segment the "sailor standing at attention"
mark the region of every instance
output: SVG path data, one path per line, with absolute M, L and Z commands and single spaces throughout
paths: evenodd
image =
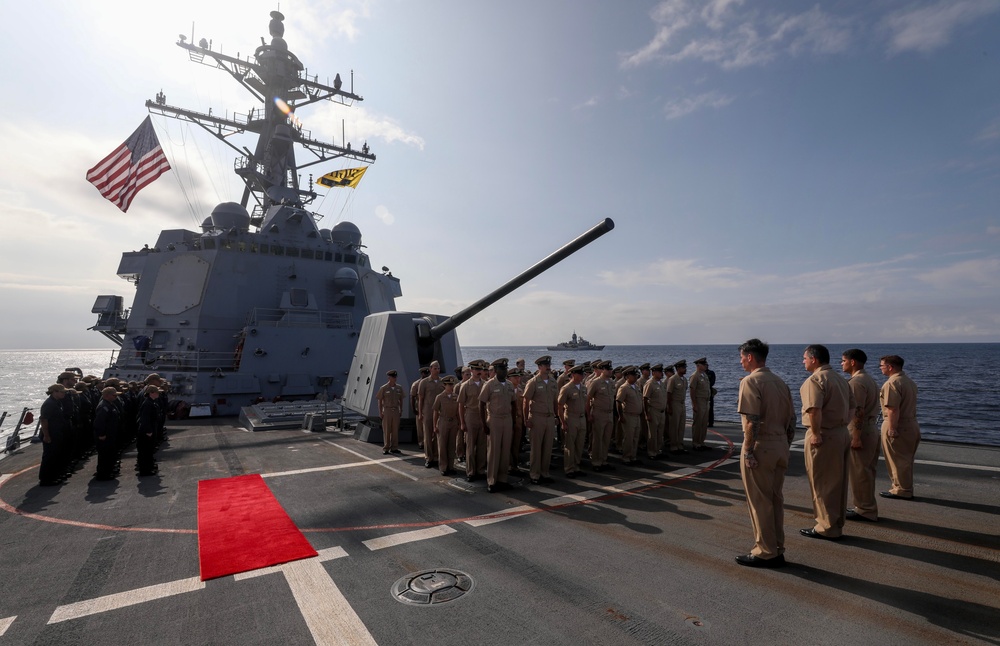
M 589 407 L 586 391 L 582 385 L 584 374 L 584 366 L 575 366 L 570 371 L 572 379 L 560 390 L 557 400 L 558 407 L 564 432 L 564 470 L 567 478 L 575 478 L 581 476 L 583 472 L 580 467 L 580 463 L 584 447 L 586 432 L 586 420 L 589 413 Z
M 656 364 L 651 367 L 652 378 L 646 382 L 643 391 L 644 410 L 649 432 L 649 438 L 647 442 L 647 454 L 650 459 L 659 459 L 663 444 L 664 430 L 666 419 L 665 415 L 667 400 L 666 386 L 663 380 L 663 364 Z
M 43 445 L 41 463 L 39 467 L 39 485 L 44 486 L 59 485 L 66 475 L 68 445 L 71 439 L 71 429 L 63 402 L 66 396 L 66 387 L 57 383 L 48 387 L 47 392 L 48 397 L 43 403 L 40 410 L 39 422 Z
M 433 405 L 436 397 L 444 391 L 444 386 L 441 382 L 440 374 L 441 368 L 440 363 L 435 360 L 429 366 L 430 372 L 429 376 L 420 382 L 418 389 L 419 408 L 421 413 L 421 419 L 423 430 L 423 440 L 425 455 L 425 468 L 437 467 L 438 455 L 433 419 Z
M 509 469 L 509 475 L 524 475 L 519 466 L 521 458 L 521 446 L 524 435 L 523 402 L 523 388 L 522 384 L 523 372 L 519 367 L 508 372 L 508 378 L 515 389 L 515 411 L 511 444 L 511 455 Z
M 423 437 L 423 428 L 420 410 L 418 392 L 420 383 L 430 375 L 430 369 L 425 366 L 419 368 L 419 378 L 411 384 L 410 393 L 410 407 L 415 419 L 415 431 L 419 450 L 424 450 Z
M 880 496 L 887 498 L 906 499 L 913 499 L 913 469 L 914 457 L 921 438 L 920 430 L 916 418 L 917 386 L 903 371 L 904 359 L 897 355 L 887 355 L 880 358 L 880 370 L 889 379 L 883 384 L 880 394 L 880 401 L 883 413 L 882 434 L 882 445 L 892 486 L 889 491 L 880 492 Z
M 472 482 L 484 476 L 486 471 L 487 463 L 487 440 L 482 423 L 479 408 L 479 397 L 484 382 L 483 374 L 486 369 L 486 363 L 482 360 L 476 360 L 469 364 L 472 371 L 472 377 L 463 383 L 458 393 L 458 410 L 460 425 L 460 432 L 465 435 L 466 459 L 466 481 Z
M 93 424 L 93 433 L 96 443 L 98 459 L 94 479 L 101 481 L 113 480 L 118 474 L 117 463 L 121 413 L 115 403 L 119 393 L 115 388 L 108 386 L 101 391 L 101 401 L 97 407 Z
M 675 374 L 668 379 L 667 386 L 668 401 L 667 416 L 667 433 L 669 441 L 669 449 L 671 453 L 688 453 L 683 444 L 683 440 L 686 418 L 685 402 L 687 394 L 687 381 L 685 377 L 686 369 L 686 360 L 680 360 L 674 364 Z
M 879 389 L 874 380 L 864 369 L 868 356 L 860 349 L 853 348 L 843 351 L 841 364 L 843 371 L 851 376 L 848 381 L 856 406 L 848 427 L 851 442 L 849 456 L 849 478 L 854 507 L 847 510 L 846 520 L 877 521 L 878 517 L 875 489 L 879 450 L 879 434 L 875 424 L 878 408 Z
M 538 370 L 525 386 L 523 397 L 523 414 L 530 436 L 530 479 L 533 484 L 544 484 L 552 482 L 549 473 L 557 410 L 556 400 L 558 393 L 555 380 L 551 374 L 551 356 L 545 355 L 535 360 Z
M 789 459 L 789 450 L 795 433 L 795 417 L 790 391 L 786 384 L 766 367 L 769 345 L 757 339 L 750 339 L 739 347 L 741 368 L 750 374 L 740 381 L 737 410 L 741 417 L 744 436 L 742 448 L 741 475 L 745 490 L 755 544 L 750 554 L 737 556 L 735 561 L 742 566 L 771 568 L 784 566 L 783 485 Z
M 643 411 L 643 401 L 642 394 L 635 385 L 640 371 L 634 366 L 628 366 L 622 371 L 626 381 L 619 387 L 616 396 L 623 432 L 622 445 L 623 461 L 625 465 L 642 465 L 641 461 L 636 458 L 638 441 L 639 419 Z
M 378 403 L 380 420 L 382 420 L 383 440 L 383 454 L 400 453 L 398 446 L 398 434 L 402 410 L 402 405 L 404 394 L 403 388 L 397 384 L 397 371 L 393 369 L 386 373 L 389 382 L 381 386 L 376 396 Z
M 448 476 L 456 474 L 454 467 L 456 447 L 455 437 L 459 431 L 458 404 L 454 389 L 457 379 L 449 375 L 440 380 L 446 389 L 436 397 L 432 407 L 435 431 L 437 435 L 438 457 L 438 462 L 442 475 Z
M 488 436 L 487 475 L 488 492 L 493 493 L 510 488 L 507 482 L 515 401 L 514 387 L 507 379 L 507 359 L 498 359 L 491 364 L 496 375 L 485 383 L 480 394 L 480 412 L 483 424 Z
M 695 359 L 696 371 L 690 380 L 689 388 L 692 405 L 692 442 L 694 451 L 705 451 L 711 449 L 705 443 L 707 433 L 710 401 L 711 395 L 711 386 L 707 374 L 708 363 L 706 357 Z
M 613 363 L 609 360 L 599 362 L 595 366 L 595 378 L 590 381 L 587 387 L 587 394 L 590 412 L 591 424 L 591 440 L 590 449 L 591 461 L 594 471 L 598 472 L 615 469 L 607 461 L 614 423 L 615 392 L 611 375 Z
M 847 504 L 850 441 L 847 426 L 853 416 L 856 405 L 847 381 L 829 367 L 829 350 L 823 344 L 808 345 L 803 354 L 803 365 L 810 374 L 799 389 L 802 403 L 802 423 L 807 429 L 804 447 L 806 471 L 811 489 L 816 520 L 814 527 L 800 530 L 802 536 L 830 540 L 839 540 L 842 536 Z

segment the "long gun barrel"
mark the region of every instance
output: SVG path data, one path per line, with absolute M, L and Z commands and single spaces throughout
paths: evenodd
M 582 248 L 613 229 L 615 224 L 612 219 L 606 218 L 586 232 L 551 254 L 492 292 L 461 311 L 429 329 L 429 335 L 426 329 L 417 332 L 421 340 L 432 341 L 437 340 L 469 319 Z

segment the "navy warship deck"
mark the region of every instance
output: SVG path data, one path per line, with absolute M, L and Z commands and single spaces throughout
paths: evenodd
M 812 526 L 811 503 L 800 450 L 794 452 L 785 487 L 787 568 L 766 571 L 739 567 L 733 559 L 751 548 L 751 531 L 732 441 L 740 439 L 735 425 L 719 425 L 710 435 L 714 450 L 628 468 L 567 481 L 554 467 L 555 484 L 537 487 L 524 480 L 505 493 L 488 494 L 482 481 L 471 484 L 425 468 L 415 445 L 403 445 L 403 456 L 383 456 L 380 446 L 358 442 L 347 432 L 308 433 L 288 429 L 255 434 L 216 419 L 169 425 L 170 445 L 159 452 L 160 475 L 139 479 L 132 475 L 133 452 L 126 454 L 119 481 L 91 482 L 92 461 L 61 487 L 37 487 L 38 446 L 27 446 L 0 462 L 0 537 L 4 594 L 0 598 L 0 644 L 412 644 L 582 644 L 880 643 L 885 644 L 1000 643 L 1000 540 L 997 536 L 1000 449 L 924 442 L 918 453 L 915 501 L 879 500 L 882 519 L 876 524 L 849 523 L 839 544 L 800 537 L 797 528 Z M 202 583 L 198 576 L 197 481 L 258 472 L 320 556 Z M 435 569 L 426 586 L 447 586 L 449 572 L 466 574 L 472 582 L 446 595 L 454 599 L 422 605 L 400 603 L 396 582 Z

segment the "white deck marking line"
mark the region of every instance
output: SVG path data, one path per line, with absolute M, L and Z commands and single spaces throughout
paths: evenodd
M 1 485 L 13 476 L 13 474 L 0 474 L 0 485 Z
M 383 462 L 394 460 L 396 458 L 385 458 L 377 460 L 368 460 L 368 461 L 316 467 L 264 474 L 260 474 L 262 478 L 268 478 L 292 475 L 297 475 L 309 473 L 351 468 L 369 466 Z
M 505 515 L 494 518 L 484 517 L 467 520 L 465 523 L 473 527 L 477 527 L 516 518 L 526 513 L 532 513 L 538 509 L 530 505 L 524 505 L 507 509 L 501 510 L 493 513 Z
M 561 496 L 541 501 L 541 504 L 548 506 L 555 506 L 575 502 L 579 502 L 589 500 L 607 495 L 607 493 L 603 491 L 586 490 L 581 492 Z
M 280 572 L 282 572 L 284 564 L 262 568 L 233 575 L 235 581 L 239 581 Z M 345 550 L 342 547 L 336 546 L 318 551 L 318 556 L 310 558 L 315 558 L 322 562 L 338 559 L 348 556 Z
M 340 445 L 328 440 L 322 440 L 326 443 L 336 448 L 346 451 L 396 473 L 415 481 L 420 480 L 417 477 L 398 469 L 392 467 L 383 463 L 387 461 L 398 461 L 402 459 L 398 457 L 392 458 L 385 458 L 378 460 L 374 460 L 361 453 Z
M 963 468 L 973 470 L 977 470 L 993 472 L 1000 472 L 1000 467 L 995 467 L 983 465 L 976 465 L 944 462 L 918 459 L 919 460 L 915 460 L 915 464 L 921 464 L 935 466 L 939 466 Z M 884 461 L 884 457 L 880 457 L 880 460 Z
M 335 645 L 377 645 L 369 631 L 318 559 L 303 559 L 280 566 L 308 628 L 316 644 L 320 646 Z
M 617 485 L 611 485 L 599 487 L 602 490 L 613 493 L 626 492 L 635 489 L 656 484 L 656 481 L 648 479 L 641 479 L 620 483 Z
M 205 584 L 198 576 L 171 582 L 154 585 L 134 590 L 118 593 L 57 607 L 47 623 L 51 624 L 87 616 L 143 603 L 205 588 Z
M 364 541 L 362 542 L 369 550 L 374 551 L 402 544 L 443 536 L 456 532 L 458 530 L 446 525 L 441 525 L 423 529 L 403 532 Z
M 663 472 L 653 477 L 670 480 L 678 478 L 697 473 L 705 468 L 696 466 L 697 467 L 689 467 L 683 468 L 670 472 Z
M 14 621 L 16 618 L 16 616 L 13 616 L 1 619 L 0 620 L 0 636 L 3 636 L 6 631 Z

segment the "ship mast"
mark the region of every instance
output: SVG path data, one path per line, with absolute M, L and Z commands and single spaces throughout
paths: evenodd
M 304 74 L 302 63 L 288 48 L 284 38 L 284 15 L 272 10 L 269 31 L 272 38 L 268 45 L 263 37 L 253 56 L 254 61 L 229 56 L 211 50 L 211 43 L 202 38 L 198 45 L 188 43 L 182 34 L 176 45 L 187 50 L 192 61 L 225 70 L 263 105 L 245 114 L 234 114 L 232 118 L 202 113 L 167 105 L 164 93 L 158 93 L 155 100 L 146 100 L 146 106 L 151 113 L 196 123 L 238 153 L 234 169 L 246 185 L 240 204 L 248 209 L 251 196 L 255 202 L 251 216 L 251 225 L 259 226 L 268 208 L 275 203 L 309 204 L 316 198 L 311 179 L 305 188 L 300 185 L 298 170 L 338 158 L 352 159 L 372 164 L 376 158 L 365 143 L 360 150 L 353 150 L 350 143 L 340 146 L 312 138 L 294 115 L 298 107 L 325 100 L 348 106 L 364 98 L 342 88 L 342 82 L 338 73 L 332 86 L 322 84 Z M 254 132 L 259 136 L 255 150 L 237 148 L 227 139 L 231 134 Z M 296 161 L 294 147 L 296 143 L 311 153 L 315 158 L 301 165 Z

